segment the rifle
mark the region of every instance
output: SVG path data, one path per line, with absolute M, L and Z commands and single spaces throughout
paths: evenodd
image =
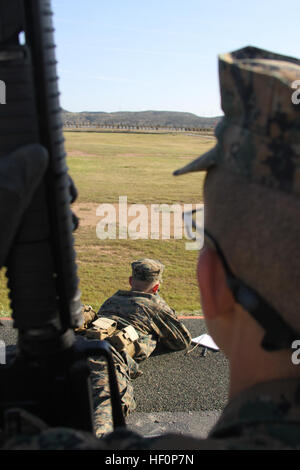
M 93 432 L 92 395 L 87 356 L 105 356 L 108 366 L 114 427 L 125 426 L 114 366 L 109 345 L 103 341 L 88 340 L 74 335 L 74 329 L 82 323 L 81 304 L 72 234 L 77 225 L 77 220 L 70 210 L 70 204 L 76 199 L 76 190 L 68 175 L 65 156 L 60 109 L 50 0 L 0 0 L 0 80 L 6 87 L 6 104 L 0 106 L 0 159 L 9 157 L 16 152 L 48 152 L 48 165 L 45 174 L 34 193 L 14 237 L 6 261 L 8 282 L 14 327 L 18 329 L 17 355 L 11 363 L 0 366 L 0 429 L 20 432 L 20 416 L 15 409 L 22 409 L 35 415 L 51 426 L 63 426 Z

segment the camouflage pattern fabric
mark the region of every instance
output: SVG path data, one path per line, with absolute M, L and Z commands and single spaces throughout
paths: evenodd
M 90 305 L 83 305 L 82 308 L 82 314 L 84 322 L 82 327 L 85 328 L 86 328 L 90 327 L 91 323 L 95 320 L 97 315 L 96 313 Z
M 111 318 L 116 321 L 119 330 L 131 324 L 135 328 L 139 336 L 135 346 L 135 353 L 133 358 L 124 351 L 120 353 L 112 347 L 113 355 L 120 391 L 123 411 L 125 417 L 136 408 L 131 380 L 140 375 L 138 363 L 148 358 L 157 346 L 158 341 L 171 350 L 184 349 L 190 344 L 191 338 L 190 333 L 177 318 L 175 313 L 163 300 L 158 294 L 147 294 L 140 292 L 120 290 L 104 302 L 98 313 L 99 317 Z M 99 438 L 112 430 L 112 420 L 108 378 L 105 364 L 102 360 L 92 358 L 90 362 L 92 374 L 92 382 L 94 409 L 95 432 Z
M 154 350 L 158 342 L 170 350 L 179 350 L 186 349 L 192 340 L 189 332 L 186 328 L 178 319 L 174 310 L 170 308 L 166 302 L 157 294 L 152 294 L 135 291 L 131 291 L 119 290 L 103 304 L 98 312 L 98 316 L 103 316 L 115 320 L 119 329 L 131 325 L 135 328 L 139 335 L 138 342 L 140 349 L 133 358 L 138 362 L 148 357 Z
M 93 398 L 93 406 L 94 428 L 95 434 L 98 438 L 108 433 L 113 431 L 112 414 L 108 376 L 107 365 L 105 360 L 101 358 L 89 358 L 89 365 L 91 372 L 91 378 Z M 135 378 L 137 374 L 137 370 L 135 362 L 124 352 L 120 353 L 111 347 L 120 394 L 123 413 L 125 417 L 136 408 L 131 378 Z
M 163 264 L 157 260 L 149 259 L 148 258 L 136 261 L 131 264 L 132 268 L 132 274 L 133 278 L 143 281 L 162 281 L 162 275 L 164 268 Z
M 89 366 L 91 373 L 91 377 L 93 404 L 94 429 L 95 435 L 99 438 L 113 430 L 112 416 L 112 412 L 108 377 L 107 364 L 104 358 L 98 358 L 94 357 L 89 359 Z M 122 409 L 125 417 L 136 408 L 131 379 L 133 379 L 140 375 L 137 364 L 125 351 L 119 352 L 111 345 L 111 350 L 114 362 L 116 375 L 120 392 Z M 84 330 L 92 326 L 92 322 L 97 319 L 97 314 L 90 305 L 82 305 L 82 312 L 84 322 L 83 327 L 75 330 L 79 334 L 83 334 Z
M 133 389 L 132 380 L 140 375 L 138 364 L 150 356 L 159 342 L 169 349 L 174 350 L 184 349 L 190 344 L 191 338 L 190 334 L 181 322 L 177 319 L 176 314 L 163 300 L 158 294 L 146 294 L 141 292 L 127 291 L 119 291 L 102 304 L 97 317 L 102 316 L 116 321 L 118 330 L 130 325 L 134 327 L 140 337 L 135 344 L 135 351 L 133 359 L 126 351 L 119 352 L 111 345 L 121 397 L 123 413 L 125 417 L 136 408 Z M 90 358 L 89 363 L 91 371 L 91 379 L 92 383 L 95 431 L 96 436 L 100 437 L 112 431 L 112 417 L 108 378 L 106 364 L 103 358 Z M 94 320 L 95 316 L 90 306 L 83 306 L 83 312 L 86 326 L 90 325 L 89 319 Z M 158 267 L 151 264 L 150 269 Z M 142 262 L 143 267 L 149 265 Z

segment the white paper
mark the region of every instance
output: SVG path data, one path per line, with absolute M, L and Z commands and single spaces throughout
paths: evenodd
M 219 348 L 215 343 L 210 335 L 206 334 L 203 334 L 191 340 L 193 341 L 191 342 L 199 344 L 202 346 L 215 350 L 219 350 Z

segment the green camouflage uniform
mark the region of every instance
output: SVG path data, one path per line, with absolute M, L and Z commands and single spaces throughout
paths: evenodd
M 140 362 L 150 356 L 156 347 L 158 342 L 170 350 L 179 350 L 187 348 L 191 340 L 190 334 L 183 324 L 179 321 L 175 313 L 158 294 L 151 294 L 134 291 L 126 291 L 120 290 L 104 303 L 98 312 L 99 316 L 110 318 L 116 321 L 119 329 L 132 324 L 139 335 L 138 348 L 134 356 L 135 361 Z
M 99 438 L 113 430 L 112 415 L 112 410 L 111 405 L 107 366 L 103 358 L 89 358 L 89 365 L 91 373 L 91 378 L 93 402 L 93 408 L 94 430 L 95 434 Z M 131 379 L 137 377 L 130 371 L 134 370 L 134 362 L 126 352 L 119 352 L 111 345 L 111 350 L 114 362 L 116 375 L 120 394 L 123 413 L 125 417 L 136 408 L 134 396 L 133 385 Z
M 135 344 L 135 350 L 133 358 L 126 351 L 118 352 L 112 345 L 112 350 L 114 359 L 124 415 L 125 417 L 136 408 L 131 380 L 141 374 L 138 369 L 138 363 L 149 357 L 159 343 L 171 350 L 179 350 L 187 348 L 191 341 L 190 334 L 183 324 L 178 320 L 176 314 L 158 294 L 153 294 L 136 291 L 126 291 L 120 290 L 102 304 L 98 313 L 99 317 L 109 318 L 116 321 L 118 331 L 130 325 L 134 327 L 139 337 Z M 95 431 L 98 438 L 112 430 L 111 407 L 107 373 L 104 360 L 94 358 L 90 359 L 92 384 L 94 401 L 94 409 Z M 164 265 L 157 261 L 149 259 L 143 259 L 132 263 L 132 272 L 133 278 L 143 281 L 160 281 Z

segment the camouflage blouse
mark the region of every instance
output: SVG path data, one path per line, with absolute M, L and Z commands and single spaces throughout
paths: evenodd
M 138 342 L 141 350 L 135 355 L 134 359 L 138 362 L 150 356 L 158 342 L 170 350 L 179 350 L 187 348 L 191 341 L 191 335 L 184 325 L 179 320 L 174 310 L 170 308 L 166 302 L 157 294 L 150 294 L 137 291 L 131 291 L 119 290 L 113 296 L 106 300 L 99 310 L 97 315 L 114 319 L 117 323 L 117 328 L 121 328 L 131 325 L 135 328 L 139 336 Z

